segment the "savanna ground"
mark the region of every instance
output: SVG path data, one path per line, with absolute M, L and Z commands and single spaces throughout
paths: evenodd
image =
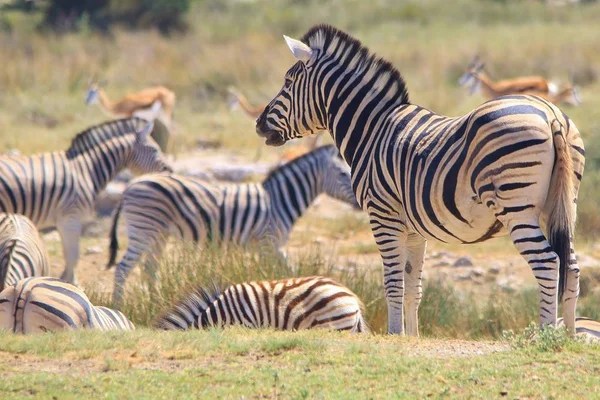
M 83 332 L 22 337 L 0 334 L 0 391 L 2 398 L 39 397 L 251 397 L 280 398 L 417 397 L 476 397 L 507 396 L 511 398 L 598 397 L 600 349 L 549 333 L 530 344 L 528 331 L 506 338 L 505 330 L 520 332 L 537 316 L 537 301 L 533 276 L 507 239 L 463 247 L 430 243 L 425 268 L 425 293 L 420 313 L 422 340 L 381 336 L 386 322 L 380 263 L 365 216 L 324 197 L 298 222 L 287 247 L 294 269 L 261 264 L 237 252 L 224 258 L 214 249 L 201 255 L 185 246 L 175 245 L 161 266 L 161 282 L 150 292 L 141 282 L 139 267 L 129 280 L 129 295 L 123 309 L 141 329 L 130 334 Z M 87 31 L 65 36 L 41 35 L 34 30 L 35 17 L 3 11 L 0 20 L 13 28 L 0 34 L 0 151 L 19 150 L 23 155 L 66 148 L 74 134 L 107 118 L 96 108 L 87 108 L 83 101 L 90 76 L 108 80 L 107 93 L 113 99 L 146 86 L 163 84 L 177 93 L 172 154 L 176 165 L 201 169 L 213 162 L 250 164 L 260 143 L 250 118 L 227 109 L 227 87 L 234 85 L 254 103 L 265 103 L 279 90 L 285 70 L 294 62 L 280 35 L 299 36 L 315 23 L 326 22 L 348 30 L 375 51 L 396 63 L 407 81 L 412 101 L 447 115 L 463 114 L 484 100 L 478 95 L 470 97 L 456 82 L 473 55 L 480 53 L 494 78 L 539 74 L 565 82 L 571 73 L 581 88 L 582 106 L 564 109 L 582 131 L 586 146 L 586 171 L 579 200 L 579 217 L 576 241 L 584 276 L 579 314 L 600 320 L 600 268 L 600 214 L 597 202 L 600 120 L 600 49 L 600 3 L 552 9 L 534 1 L 362 1 L 242 2 L 218 1 L 196 2 L 189 16 L 190 32 L 168 38 L 153 32 L 116 31 L 108 38 Z M 318 273 L 334 276 L 354 290 L 365 304 L 367 318 L 375 335 L 359 337 L 325 332 L 283 333 L 237 330 L 158 334 L 146 328 L 165 305 L 176 299 L 190 282 L 236 282 Z M 106 270 L 109 218 L 100 218 L 86 230 L 78 272 L 79 279 L 96 303 L 107 303 L 115 271 Z M 63 267 L 60 243 L 53 233 L 45 236 L 53 262 L 52 275 L 58 275 Z M 275 163 L 281 150 L 264 148 L 261 163 Z M 211 150 L 197 148 L 208 139 L 221 147 Z M 468 256 L 473 266 L 454 267 L 459 258 Z M 120 226 L 121 248 L 125 244 L 124 231 Z

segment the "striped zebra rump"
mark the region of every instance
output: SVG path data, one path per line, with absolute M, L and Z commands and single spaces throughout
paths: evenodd
M 103 331 L 116 330 L 135 330 L 134 326 L 121 312 L 103 307 L 94 306 L 82 290 L 72 285 L 55 278 L 43 277 L 36 277 L 22 280 L 0 292 L 0 329 L 9 330 L 15 333 L 29 334 L 50 331 L 85 329 L 95 329 Z
M 278 330 L 297 330 L 321 328 L 331 330 L 346 330 L 356 333 L 367 332 L 368 328 L 363 317 L 363 305 L 356 295 L 349 289 L 329 278 L 317 276 L 267 281 L 259 281 L 237 284 L 221 290 L 215 286 L 211 288 L 199 287 L 188 294 L 168 311 L 158 318 L 154 325 L 159 329 L 172 330 L 182 330 L 240 325 L 250 328 L 270 328 Z
M 8 214 L 0 213 L 0 291 L 9 286 L 25 278 L 31 277 L 48 275 L 49 271 L 49 258 L 44 244 L 40 237 L 36 228 L 30 220 L 24 216 L 16 214 Z
M 575 331 L 576 335 L 583 337 L 587 340 L 600 343 L 600 322 L 593 320 L 589 318 L 581 317 L 577 317 L 575 323 Z M 559 318 L 557 321 L 557 327 L 563 327 L 565 326 L 563 318 Z

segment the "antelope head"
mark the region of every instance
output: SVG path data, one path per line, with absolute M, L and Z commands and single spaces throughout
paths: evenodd
M 227 88 L 229 94 L 228 99 L 228 108 L 231 110 L 235 110 L 239 108 L 239 102 L 240 95 L 238 91 L 233 87 L 228 87 L 228 90 Z
M 571 92 L 571 96 L 567 100 L 568 103 L 574 106 L 580 105 L 582 102 L 582 100 L 579 93 L 579 88 L 575 85 L 574 81 L 574 77 L 573 74 L 570 74 L 569 83 L 567 87 Z
M 480 61 L 479 56 L 477 54 L 469 64 L 467 68 L 465 73 L 460 77 L 459 82 L 459 86 L 468 86 L 470 90 L 470 95 L 476 92 L 479 86 L 479 81 L 478 77 L 481 72 L 485 67 L 485 63 Z
M 99 90 L 105 86 L 107 82 L 106 81 L 98 82 L 93 78 L 88 81 L 88 90 L 86 95 L 85 104 L 90 105 L 97 104 L 99 100 Z

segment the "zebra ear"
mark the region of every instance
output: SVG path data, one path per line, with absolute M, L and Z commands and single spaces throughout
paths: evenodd
M 312 49 L 308 46 L 299 40 L 293 39 L 284 35 L 284 39 L 285 39 L 288 46 L 295 58 L 301 61 L 306 62 L 311 58 L 312 54 Z

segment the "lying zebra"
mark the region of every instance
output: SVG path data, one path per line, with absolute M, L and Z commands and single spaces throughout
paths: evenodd
M 579 336 L 590 342 L 600 343 L 600 322 L 593 320 L 589 318 L 581 317 L 576 317 L 575 324 L 575 333 Z M 560 328 L 565 326 L 563 318 L 559 318 L 557 321 L 557 327 Z
M 135 329 L 134 325 L 120 312 L 104 307 L 94 306 L 82 290 L 72 285 L 55 278 L 45 277 L 26 278 L 0 292 L 0 329 L 9 330 L 15 333 L 29 334 L 50 331 L 71 330 L 87 328 L 105 331 L 114 330 L 130 331 Z
M 38 231 L 30 220 L 24 216 L 17 214 L 10 214 L 0 213 L 0 292 L 6 287 L 15 284 L 20 280 L 28 277 L 49 275 L 49 257 L 43 242 L 39 236 Z
M 113 178 L 123 169 L 131 168 L 141 173 L 167 171 L 171 170 L 155 142 L 149 137 L 153 125 L 144 120 L 134 117 L 107 122 L 90 128 L 76 136 L 66 151 L 43 154 L 25 157 L 19 156 L 0 156 L 0 212 L 21 214 L 27 216 L 39 229 L 56 227 L 61 238 L 66 265 L 61 277 L 65 281 L 75 283 L 76 279 L 74 270 L 79 257 L 79 243 L 82 227 L 82 220 L 93 216 L 96 197 Z
M 118 244 L 116 232 L 119 217 L 122 213 L 127 219 L 128 249 L 116 268 L 113 301 L 121 302 L 124 283 L 131 270 L 142 257 L 150 252 L 145 263 L 146 272 L 152 277 L 156 275 L 157 262 L 165 245 L 167 237 L 171 232 L 183 240 L 197 242 L 202 246 L 208 240 L 218 240 L 224 245 L 231 243 L 239 245 L 256 244 L 271 251 L 281 252 L 281 247 L 286 244 L 293 225 L 320 193 L 324 192 L 333 197 L 358 207 L 351 187 L 349 170 L 339 158 L 339 153 L 333 145 L 321 147 L 274 170 L 263 182 L 239 185 L 213 185 L 192 177 L 185 177 L 174 174 L 158 174 L 142 177 L 132 182 L 124 192 L 123 199 L 115 215 L 112 228 L 109 267 L 115 263 Z
M 352 291 L 331 279 L 319 276 L 313 276 L 270 281 L 251 282 L 233 285 L 223 290 L 216 288 L 208 289 L 201 287 L 194 290 L 183 298 L 178 304 L 158 318 L 154 325 L 159 329 L 172 330 L 183 330 L 236 325 L 242 325 L 249 328 L 272 328 L 280 330 L 299 330 L 315 328 L 321 328 L 333 330 L 346 330 L 356 333 L 367 332 L 368 328 L 363 318 L 362 303 Z

